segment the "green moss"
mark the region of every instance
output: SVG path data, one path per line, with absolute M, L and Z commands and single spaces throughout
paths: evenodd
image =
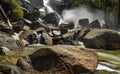
M 23 11 L 20 7 L 20 6 L 16 0 L 3 0 L 1 1 L 0 2 L 2 3 L 0 3 L 8 16 L 10 19 L 15 20 L 19 19 L 23 17 Z

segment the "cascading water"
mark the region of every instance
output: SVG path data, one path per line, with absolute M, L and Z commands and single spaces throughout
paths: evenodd
M 53 10 L 49 3 L 50 3 L 50 0 L 43 0 L 44 5 L 47 9 L 47 13 L 54 13 L 52 12 L 56 13 L 60 20 L 59 19 L 59 24 L 60 24 L 64 22 L 62 18 L 57 12 Z
M 37 42 L 39 43 L 36 43 L 41 45 L 41 35 L 43 34 L 39 33 L 39 34 L 36 32 L 33 33 L 35 34 L 37 38 Z

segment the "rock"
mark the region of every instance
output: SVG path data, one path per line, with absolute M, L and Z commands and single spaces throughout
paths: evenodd
M 91 48 L 96 48 L 94 49 L 98 48 L 96 49 L 102 49 L 100 48 L 105 49 L 120 49 L 120 33 L 117 31 L 106 29 L 94 29 L 92 30 L 86 34 L 85 38 L 84 36 L 84 41 L 83 41 L 85 46 Z
M 53 45 L 53 43 L 52 39 L 47 33 L 43 32 L 42 35 L 42 37 L 41 37 L 43 41 L 42 40 L 43 43 L 41 44 L 52 45 Z
M 84 27 L 86 28 L 96 28 L 100 29 L 101 27 L 101 26 L 98 20 L 96 20 L 94 21 L 89 24 Z
M 90 29 L 86 29 L 82 28 L 84 29 L 80 29 L 74 30 L 74 31 L 71 36 L 73 40 L 82 41 L 83 41 L 84 36 L 90 31 L 92 31 Z
M 22 21 L 18 21 L 11 24 L 13 24 L 13 28 L 14 32 L 18 33 L 22 30 L 25 25 L 25 22 L 21 20 Z
M 9 27 L 7 23 L 3 22 L 0 21 L 0 31 L 4 32 L 11 35 L 13 34 L 13 29 Z
M 24 16 L 24 18 L 31 21 L 32 22 L 36 21 L 39 17 L 40 19 L 40 14 L 39 10 L 36 10 L 36 11 L 28 13 L 27 12 Z
M 29 56 L 27 57 L 28 56 L 20 58 L 19 58 L 16 65 L 20 67 L 22 69 L 27 71 L 28 70 L 33 69 L 31 64 L 32 64 L 31 60 Z
M 68 33 L 68 30 L 66 29 L 61 29 L 63 28 L 60 29 L 61 35 L 67 34 L 65 33 Z
M 43 28 L 47 29 L 48 28 L 47 25 L 42 22 L 43 21 L 38 20 L 28 25 L 30 28 L 30 29 L 35 30 L 39 28 Z
M 33 12 L 35 8 L 38 9 L 42 8 L 43 6 L 43 0 L 34 0 L 36 1 L 32 0 L 27 0 L 29 1 L 23 0 L 17 0 L 18 2 L 24 9 L 25 10 L 28 12 Z
M 16 42 L 13 38 L 9 36 L 4 33 L 0 32 L 0 46 L 9 48 L 11 50 L 18 49 L 19 47 L 16 43 Z
M 66 29 L 74 29 L 74 25 L 75 26 L 73 21 L 68 21 L 64 23 L 63 22 L 60 26 L 59 24 L 59 28 Z
M 0 64 L 0 72 L 2 72 L 4 74 L 22 74 L 22 73 L 21 69 L 17 67 L 14 65 L 12 65 Z
M 41 19 L 48 23 L 53 24 L 55 24 L 52 26 L 57 27 L 59 23 L 59 19 L 60 19 L 56 13 L 50 13 L 48 14 Z
M 50 5 L 53 9 L 54 10 L 58 12 L 59 14 L 63 14 L 62 13 L 65 8 L 65 4 L 63 0 L 50 0 Z
M 0 47 L 0 55 L 8 55 L 6 54 L 13 52 L 11 50 L 5 47 Z
M 27 63 L 28 64 L 22 65 L 18 60 L 19 65 L 21 65 L 25 67 L 28 67 L 25 65 L 29 64 L 30 65 L 27 66 L 32 65 L 33 69 L 34 69 L 42 73 L 43 72 L 45 72 L 47 74 L 51 73 L 60 74 L 81 74 L 85 73 L 83 74 L 88 74 L 95 71 L 98 61 L 98 57 L 96 53 L 92 50 L 86 48 L 82 48 L 77 46 L 63 45 L 59 45 L 55 46 L 42 48 L 30 55 L 29 56 L 31 60 L 31 64 Z M 24 61 L 25 59 L 25 61 L 27 60 L 22 57 Z
M 79 23 L 80 26 L 84 28 L 85 26 L 89 24 L 89 20 L 87 19 L 80 19 L 78 23 Z
M 54 37 L 53 40 L 53 44 L 56 45 L 60 44 L 63 45 L 74 45 L 74 42 L 72 38 L 71 39 L 71 35 L 66 34 L 60 37 Z

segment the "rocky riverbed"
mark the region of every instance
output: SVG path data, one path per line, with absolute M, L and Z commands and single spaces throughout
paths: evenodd
M 6 21 L 0 20 L 0 74 L 120 74 L 120 63 L 119 65 L 120 59 L 120 31 L 117 29 L 112 29 L 105 27 L 103 28 L 100 23 L 99 20 L 95 20 L 91 22 L 87 18 L 79 19 L 77 26 L 74 20 L 68 20 L 67 21 L 63 20 L 60 14 L 63 10 L 63 9 L 55 11 L 56 7 L 52 6 L 54 4 L 59 5 L 58 8 L 62 6 L 62 2 L 58 1 L 54 2 L 49 2 L 49 0 L 35 0 L 37 1 L 32 0 L 28 1 L 26 0 L 20 1 L 22 0 L 18 0 L 18 1 L 23 9 L 24 8 L 25 13 L 23 18 L 19 20 L 15 21 L 11 21 L 12 27 L 10 27 Z M 61 11 L 59 12 L 56 11 Z

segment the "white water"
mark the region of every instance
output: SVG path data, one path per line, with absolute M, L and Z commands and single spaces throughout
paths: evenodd
M 102 11 L 98 10 L 91 11 L 89 10 L 93 10 L 88 7 L 82 6 L 79 7 L 67 10 L 64 10 L 62 14 L 62 16 L 64 20 L 65 21 L 69 21 L 70 20 L 74 21 L 75 25 L 76 28 L 78 24 L 78 22 L 80 19 L 84 19 L 89 18 L 87 19 L 91 22 L 90 23 L 95 20 L 98 20 L 100 23 L 101 28 L 103 24 L 105 24 L 104 20 L 104 16 Z
M 39 34 L 36 32 L 33 33 L 36 35 L 38 43 L 36 44 L 41 44 L 40 39 L 41 41 L 41 36 L 42 34 L 41 33 Z
M 28 3 L 30 4 L 32 3 L 28 0 L 24 0 Z
M 59 25 L 64 22 L 62 18 L 57 12 L 53 10 L 49 3 L 50 0 L 43 0 L 44 5 L 47 9 L 47 13 L 56 13 L 58 17 L 60 20 L 59 21 Z
M 98 64 L 98 68 L 97 66 L 96 70 L 105 70 L 111 72 L 115 72 L 120 73 L 120 71 L 116 70 L 113 69 L 108 67 L 101 64 Z
M 54 10 L 50 7 L 49 2 L 49 0 L 43 0 L 44 5 L 47 9 L 47 12 L 50 13 L 54 12 Z
M 13 33 L 15 34 L 11 36 L 16 40 L 20 40 L 19 35 L 18 33 Z

